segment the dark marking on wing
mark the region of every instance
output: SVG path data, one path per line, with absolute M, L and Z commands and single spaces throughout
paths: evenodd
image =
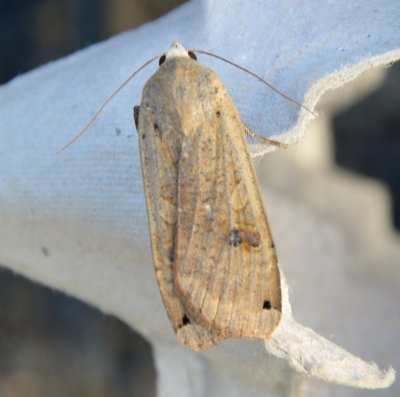
M 182 318 L 182 322 L 180 326 L 178 327 L 180 328 L 184 327 L 186 325 L 190 324 L 191 322 L 189 318 L 188 318 L 186 314 L 184 314 L 184 316 Z
M 134 116 L 135 125 L 137 130 L 138 130 L 139 118 L 140 106 L 134 106 L 133 112 Z
M 259 247 L 261 243 L 261 238 L 259 232 L 255 230 L 250 230 L 249 228 L 239 229 L 234 227 L 229 234 L 228 242 L 230 246 L 237 247 L 241 245 L 245 244 L 247 248 L 254 247 Z
M 230 246 L 236 247 L 240 246 L 242 244 L 243 240 L 242 234 L 240 230 L 236 228 L 233 228 L 229 234 L 229 237 L 228 242 Z
M 265 309 L 270 310 L 272 307 L 271 302 L 268 300 L 264 300 L 263 305 L 263 309 Z
M 244 230 L 243 232 L 242 230 L 244 240 L 248 243 L 249 246 L 254 247 L 259 247 L 261 243 L 261 238 L 259 233 L 255 230 Z

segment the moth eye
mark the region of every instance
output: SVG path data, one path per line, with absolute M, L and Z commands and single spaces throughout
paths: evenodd
M 263 303 L 263 309 L 267 309 L 268 310 L 272 308 L 271 302 L 267 300 L 266 299 Z
M 192 51 L 189 50 L 188 53 L 189 57 L 195 60 L 197 60 L 197 58 L 196 54 Z
M 166 55 L 164 53 L 159 59 L 159 65 L 162 65 L 166 59 Z

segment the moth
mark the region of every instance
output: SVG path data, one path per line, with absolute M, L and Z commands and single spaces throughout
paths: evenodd
M 216 73 L 197 62 L 195 54 L 176 42 L 159 60 L 160 67 L 144 86 L 140 107 L 133 108 L 138 135 L 154 267 L 160 290 L 167 313 L 180 344 L 197 351 L 208 348 L 228 338 L 269 338 L 281 319 L 281 298 L 280 277 L 275 246 L 268 220 L 260 194 L 246 136 L 250 131 L 243 123 L 232 99 Z

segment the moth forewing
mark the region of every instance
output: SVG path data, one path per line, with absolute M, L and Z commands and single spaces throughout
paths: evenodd
M 246 128 L 241 121 L 235 105 L 216 74 L 188 57 L 180 56 L 168 57 L 144 87 L 138 120 L 138 130 L 141 160 L 145 189 L 154 266 L 166 310 L 181 343 L 196 350 L 209 347 L 228 337 L 268 338 L 280 321 L 281 307 L 280 280 L 273 240 L 261 199 L 245 135 Z
M 178 205 L 177 193 L 178 163 L 181 144 L 181 137 L 171 129 L 176 122 L 174 109 L 169 108 L 169 92 L 171 88 L 165 85 L 165 77 L 161 69 L 148 81 L 143 90 L 141 105 L 137 119 L 141 160 L 147 207 L 148 218 L 154 264 L 158 282 L 165 307 L 171 322 L 180 342 L 184 345 L 195 350 L 200 350 L 211 346 L 222 339 L 218 330 L 194 322 L 184 307 L 175 289 L 174 282 L 173 268 L 175 252 Z M 161 97 L 165 100 L 160 102 Z
M 280 296 L 280 281 L 274 245 L 256 181 L 255 174 L 244 133 L 245 129 L 231 98 L 215 73 L 191 61 L 180 60 L 174 68 L 181 77 L 175 84 L 179 95 L 174 106 L 181 109 L 184 103 L 196 103 L 196 108 L 181 113 L 181 125 L 189 127 L 184 131 L 178 170 L 178 215 L 176 255 L 174 269 L 176 289 L 186 309 L 200 321 L 205 321 L 229 337 L 269 337 L 280 320 L 281 303 Z M 199 108 L 202 113 L 198 115 Z

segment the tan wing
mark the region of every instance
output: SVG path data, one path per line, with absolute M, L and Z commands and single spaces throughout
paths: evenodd
M 192 109 L 187 109 L 180 115 L 184 136 L 178 168 L 178 206 L 177 241 L 174 266 L 175 286 L 185 308 L 197 322 L 209 324 L 226 336 L 264 338 L 269 337 L 279 322 L 281 313 L 280 279 L 275 250 L 267 219 L 260 196 L 245 136 L 245 129 L 233 103 L 219 79 L 212 71 L 198 84 L 192 79 L 192 85 L 204 87 L 211 83 L 210 91 L 214 93 L 213 101 L 205 94 L 205 103 L 199 103 L 199 96 L 193 99 L 200 111 L 206 111 L 207 116 L 203 115 L 197 119 Z
M 143 177 L 146 195 L 148 218 L 154 265 L 160 290 L 167 313 L 174 329 L 181 344 L 195 350 L 199 350 L 210 347 L 218 342 L 223 338 L 219 330 L 215 330 L 209 325 L 198 324 L 188 311 L 184 307 L 176 293 L 172 269 L 175 254 L 177 221 L 177 165 L 179 161 L 182 142 L 182 136 L 172 128 L 176 122 L 173 108 L 169 108 L 168 101 L 160 102 L 160 96 L 168 97 L 170 87 L 165 84 L 166 75 L 157 72 L 149 81 L 144 89 L 138 123 L 138 130 Z

